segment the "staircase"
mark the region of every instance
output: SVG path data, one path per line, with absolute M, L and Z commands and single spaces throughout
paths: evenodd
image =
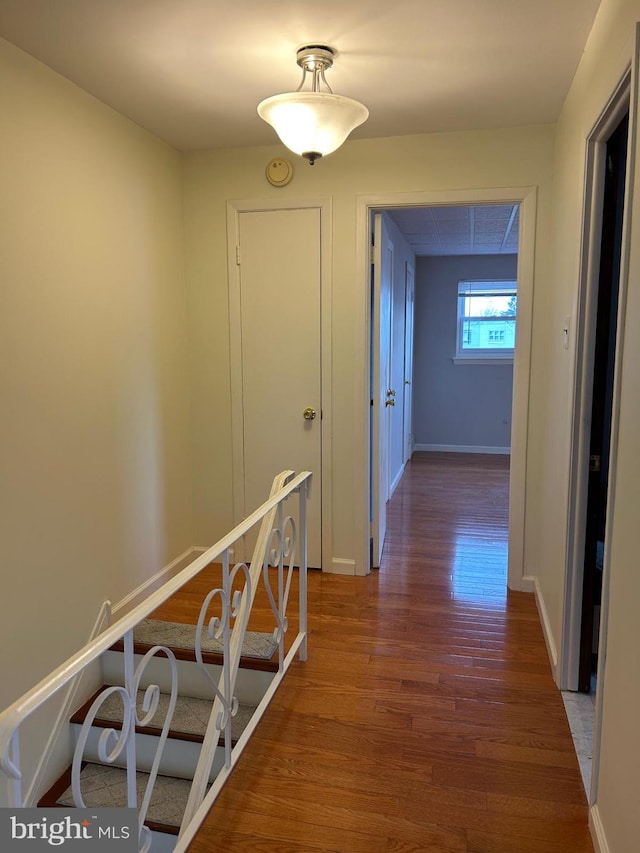
M 306 508 L 312 473 L 283 471 L 275 477 L 267 500 L 230 532 L 113 623 L 101 628 L 86 644 L 0 714 L 0 777 L 7 785 L 9 807 L 19 809 L 37 803 L 42 807 L 86 806 L 90 808 L 128 806 L 138 811 L 140 853 L 185 852 L 226 782 L 256 726 L 294 659 L 307 656 L 307 537 Z M 30 730 L 30 746 L 39 763 L 26 774 L 20 744 L 28 720 L 32 722 L 42 713 L 46 724 Z M 75 692 L 94 693 L 72 717 L 75 752 L 64 735 Z M 196 626 L 164 620 L 194 613 L 194 604 L 200 608 Z M 297 598 L 293 614 L 298 633 L 288 632 L 290 591 Z M 249 541 L 255 541 L 250 561 L 233 563 L 232 556 L 247 549 Z M 39 794 L 71 759 L 72 763 L 43 797 Z M 215 568 L 216 582 L 205 576 L 207 568 Z M 185 595 L 177 611 L 173 596 Z M 249 623 L 260 631 L 248 631 Z
M 158 853 L 173 850 L 187 802 L 189 792 L 213 705 L 213 691 L 195 658 L 195 626 L 146 619 L 134 631 L 134 667 L 155 647 L 159 646 L 171 649 L 177 660 L 179 688 L 145 823 L 152 833 L 151 852 Z M 124 763 L 106 764 L 100 761 L 99 742 L 106 729 L 121 733 L 123 722 L 123 705 L 119 696 L 113 692 L 103 701 L 86 731 L 80 786 L 86 806 L 91 808 L 127 806 L 127 781 Z M 237 711 L 230 721 L 233 746 L 249 724 L 256 709 L 278 670 L 278 663 L 274 656 L 277 646 L 271 635 L 247 631 L 236 683 Z M 170 706 L 172 673 L 166 656 L 152 656 L 137 694 L 138 718 L 145 719 L 144 703 L 145 691 L 150 684 L 158 685 L 157 707 L 144 726 L 136 725 L 136 753 L 138 801 L 143 799 Z M 92 706 L 109 685 L 124 684 L 124 645 L 121 640 L 101 657 L 104 685 L 73 714 L 70 721 L 77 744 Z M 74 807 L 70 765 L 37 804 L 41 807 Z M 220 676 L 223 656 L 216 649 L 216 642 L 203 638 L 203 662 L 216 684 Z M 225 755 L 223 746 L 218 746 L 209 779 L 212 783 L 224 766 Z

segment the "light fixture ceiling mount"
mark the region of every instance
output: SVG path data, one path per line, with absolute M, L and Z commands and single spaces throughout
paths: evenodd
M 296 58 L 297 64 L 304 70 L 303 79 L 298 89 L 299 91 L 304 84 L 304 79 L 306 72 L 315 73 L 319 73 L 330 92 L 331 90 L 324 77 L 324 71 L 332 67 L 336 52 L 330 47 L 323 45 L 308 45 L 299 48 L 296 54 Z
M 289 149 L 304 157 L 313 165 L 316 159 L 331 153 L 341 146 L 352 131 L 366 120 L 369 114 L 367 108 L 359 102 L 347 97 L 334 94 L 325 78 L 325 71 L 332 67 L 336 53 L 332 48 L 325 45 L 306 45 L 298 49 L 296 56 L 297 63 L 303 70 L 302 81 L 296 91 L 273 96 L 262 101 L 257 108 L 261 118 L 273 126 L 281 140 Z M 307 75 L 311 74 L 311 91 L 302 91 Z M 326 91 L 321 91 L 321 86 L 325 87 Z

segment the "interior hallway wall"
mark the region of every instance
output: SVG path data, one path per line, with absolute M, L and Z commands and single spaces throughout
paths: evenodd
M 0 216 L 0 428 L 2 505 L 0 547 L 2 590 L 0 601 L 0 709 L 5 707 L 84 644 L 105 598 L 117 603 L 193 543 L 186 308 L 183 259 L 180 157 L 171 148 L 13 46 L 0 39 L 0 161 L 3 165 Z
M 356 540 L 355 507 L 366 503 L 354 474 L 355 459 L 360 451 L 360 426 L 364 415 L 357 410 L 363 379 L 356 371 L 360 311 L 365 299 L 355 254 L 357 199 L 360 194 L 538 186 L 538 208 L 535 288 L 545 288 L 554 128 L 550 126 L 531 127 L 351 141 L 313 167 L 295 159 L 293 181 L 284 188 L 272 188 L 263 174 L 270 159 L 285 154 L 281 145 L 191 153 L 184 155 L 186 257 L 189 298 L 194 437 L 195 524 L 198 543 L 212 542 L 232 523 L 231 490 L 232 486 L 227 263 L 226 228 L 226 200 L 332 197 L 332 234 L 333 251 L 331 300 L 333 385 L 327 405 L 331 406 L 333 427 L 330 482 L 324 484 L 332 493 L 333 551 L 330 558 L 355 562 L 359 544 Z M 532 407 L 530 432 L 537 433 L 536 410 Z M 534 337 L 537 324 L 547 322 L 534 311 Z M 534 370 L 532 394 L 540 378 Z M 536 467 L 537 459 L 532 455 L 527 464 Z
M 536 293 L 536 313 L 547 319 L 533 343 L 533 359 L 537 367 L 536 396 L 532 401 L 540 423 L 530 450 L 538 464 L 532 467 L 529 512 L 538 521 L 527 540 L 554 642 L 559 650 L 562 638 L 571 435 L 571 412 L 575 373 L 575 334 L 568 351 L 564 349 L 561 318 L 571 316 L 574 329 L 580 271 L 586 140 L 633 58 L 636 22 L 640 20 L 639 0 L 603 0 L 558 123 L 554 162 L 553 257 L 548 285 Z M 638 520 L 640 516 L 640 389 L 637 370 L 640 363 L 640 337 L 635 332 L 640 322 L 640 289 L 638 285 L 640 265 L 636 240 L 632 245 L 633 268 L 630 275 L 626 314 L 620 328 L 624 334 L 616 475 L 612 475 L 609 514 L 610 563 L 605 565 L 605 584 L 610 583 L 610 593 L 602 717 L 602 746 L 593 820 L 602 850 L 612 853 L 630 853 L 636 849 L 640 832 L 640 811 L 638 807 L 640 736 L 637 708 L 640 702 L 640 624 L 636 613 L 640 595 L 640 572 L 638 568 Z M 633 219 L 637 232 L 640 198 L 636 161 Z

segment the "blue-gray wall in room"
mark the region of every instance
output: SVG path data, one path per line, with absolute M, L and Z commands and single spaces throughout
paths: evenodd
M 476 255 L 472 256 L 417 257 L 416 271 L 413 422 L 414 442 L 417 447 L 421 445 L 468 448 L 509 448 L 510 442 L 513 372 L 512 365 L 454 364 L 452 360 L 456 350 L 457 294 L 458 281 L 466 279 L 516 279 L 517 255 Z

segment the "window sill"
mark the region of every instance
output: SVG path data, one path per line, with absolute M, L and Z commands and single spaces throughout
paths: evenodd
M 454 365 L 513 365 L 513 356 L 498 356 L 470 355 L 468 356 L 456 356 L 451 359 Z

